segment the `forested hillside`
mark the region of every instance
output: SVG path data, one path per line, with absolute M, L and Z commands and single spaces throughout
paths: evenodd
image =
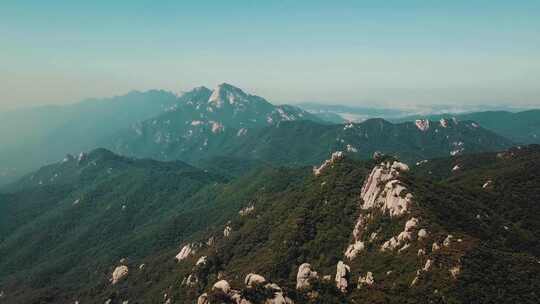
M 336 153 L 318 168 L 274 168 L 263 164 L 225 176 L 199 170 L 184 164 L 129 159 L 101 150 L 48 167 L 26 177 L 1 196 L 2 220 L 0 251 L 2 255 L 0 289 L 8 303 L 117 303 L 223 303 L 344 303 L 425 303 L 431 301 L 441 303 L 538 303 L 540 280 L 537 201 L 539 197 L 540 181 L 537 175 L 540 147 L 530 146 L 497 153 L 465 155 L 406 165 L 391 157 L 378 155 L 373 161 L 356 161 L 350 154 Z M 24 221 L 14 220 L 12 214 L 24 215 Z

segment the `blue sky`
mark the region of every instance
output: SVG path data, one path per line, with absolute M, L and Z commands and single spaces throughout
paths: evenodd
M 321 101 L 331 103 L 406 107 L 415 104 L 445 104 L 474 105 L 479 104 L 540 105 L 540 1 L 413 1 L 202 1 L 46 1 L 2 0 L 0 7 L 0 109 L 50 103 L 69 103 L 88 97 L 100 97 L 122 94 L 130 90 L 165 89 L 178 92 L 200 85 L 212 87 L 221 82 L 229 82 L 275 102 Z

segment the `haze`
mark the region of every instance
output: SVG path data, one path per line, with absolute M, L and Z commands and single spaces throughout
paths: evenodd
M 132 90 L 163 89 L 179 92 L 201 85 L 212 86 L 225 80 L 276 103 L 311 101 L 357 105 L 389 105 L 406 108 L 412 104 L 433 104 L 540 106 L 540 1 L 355 1 L 271 1 L 160 1 L 133 1 L 1 1 L 0 13 L 0 110 L 46 104 L 72 103 L 85 98 L 118 95 Z

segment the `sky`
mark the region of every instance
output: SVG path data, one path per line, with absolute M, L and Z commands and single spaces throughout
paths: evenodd
M 140 0 L 118 1 L 49 1 L 1 0 L 0 5 L 0 110 L 46 104 L 72 103 L 87 98 L 120 95 L 132 90 L 164 89 L 179 93 L 201 85 L 213 87 L 222 82 L 228 82 L 276 103 L 292 103 L 309 101 L 364 106 L 400 106 L 449 104 L 461 106 L 480 105 L 540 106 L 540 0 L 506 1 L 455 0 L 361 1 L 319 1 L 315 0 L 267 1 L 232 0 L 228 1 L 144 1 Z

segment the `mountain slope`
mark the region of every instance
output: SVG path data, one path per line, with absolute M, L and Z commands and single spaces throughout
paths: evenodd
M 119 283 L 87 296 L 117 302 L 135 299 L 144 302 L 160 299 L 174 303 L 215 303 L 340 303 L 348 302 L 367 303 L 494 303 L 537 303 L 539 296 L 536 291 L 540 284 L 540 266 L 537 252 L 517 246 L 512 232 L 520 221 L 493 207 L 493 200 L 500 192 L 492 193 L 480 187 L 464 187 L 449 180 L 435 180 L 415 169 L 409 172 L 407 166 L 387 157 L 376 160 L 378 164 L 354 162 L 341 154 L 336 154 L 312 174 L 302 176 L 297 182 L 260 192 L 230 222 L 184 244 L 175 262 L 173 258 L 179 251 L 165 251 L 144 260 L 146 266 L 142 272 L 131 273 Z M 525 195 L 532 207 L 540 181 L 537 175 L 529 180 L 530 192 L 523 192 L 521 188 L 503 187 L 508 196 Z M 521 166 L 523 159 L 516 158 L 497 165 L 514 168 L 522 174 L 535 169 Z M 538 148 L 533 147 L 524 158 L 538 160 Z M 267 186 L 274 185 L 279 179 L 267 180 Z M 473 176 L 463 175 L 463 183 Z M 500 200 L 506 207 L 512 202 Z M 538 218 L 538 213 L 531 213 L 530 217 Z
M 389 156 L 380 156 L 374 161 L 360 162 L 338 152 L 317 168 L 284 169 L 262 168 L 236 179 L 216 184 L 214 179 L 194 193 L 183 203 L 158 216 L 154 213 L 142 214 L 131 232 L 120 238 L 120 245 L 98 246 L 93 255 L 109 254 L 99 263 L 89 263 L 77 248 L 74 254 L 82 265 L 94 270 L 91 275 L 70 276 L 61 271 L 55 285 L 49 281 L 29 284 L 11 279 L 27 272 L 20 270 L 0 282 L 8 301 L 29 303 L 48 302 L 121 303 L 126 300 L 138 302 L 198 303 L 239 303 L 242 299 L 251 303 L 405 303 L 513 303 L 538 303 L 540 279 L 537 197 L 540 183 L 537 165 L 540 161 L 540 148 L 533 146 L 499 153 L 465 155 L 419 163 L 411 169 Z M 8 260 L 0 265 L 0 271 L 15 270 L 17 253 L 27 250 L 25 245 L 18 248 L 10 247 Z M 144 242 L 136 242 L 147 217 L 161 223 L 156 230 L 144 228 Z M 56 274 L 67 258 L 64 254 L 49 259 Z M 36 230 L 50 231 L 56 224 L 32 220 Z M 52 272 L 36 272 L 32 269 L 34 281 L 51 276 Z M 152 167 L 173 166 L 169 163 L 152 162 Z M 138 207 L 148 204 L 154 208 L 153 200 L 145 200 Z M 9 243 L 10 237 L 0 244 L 0 252 Z M 147 246 L 154 239 L 159 240 L 159 246 Z M 129 202 L 126 210 L 115 213 L 116 217 L 132 208 Z M 114 193 L 116 187 L 117 182 L 107 184 Z M 451 171 L 457 162 L 464 168 Z M 117 273 L 115 284 L 111 284 L 113 273 Z M 79 224 L 87 217 L 80 213 Z M 493 182 L 482 188 L 488 178 Z

